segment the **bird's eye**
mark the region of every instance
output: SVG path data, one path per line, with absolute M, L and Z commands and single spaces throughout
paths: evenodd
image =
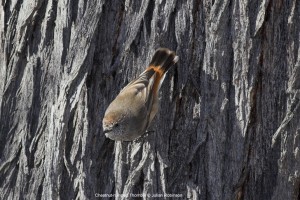
M 118 127 L 120 125 L 117 123 L 113 126 Z

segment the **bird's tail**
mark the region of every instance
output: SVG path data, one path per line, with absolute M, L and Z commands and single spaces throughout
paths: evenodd
M 151 61 L 149 66 L 146 70 L 146 72 L 148 72 L 152 74 L 150 80 L 150 85 L 152 85 L 152 90 L 154 94 L 157 94 L 163 81 L 165 77 L 165 75 L 169 68 L 173 65 L 178 61 L 178 56 L 176 56 L 175 52 L 170 50 L 166 48 L 160 48 L 158 49 L 157 49 Z
M 176 56 L 175 52 L 170 50 L 166 48 L 160 48 L 158 49 L 157 49 L 150 63 L 149 68 L 154 68 L 154 71 L 159 72 L 162 74 L 166 73 L 171 66 L 175 64 L 178 60 L 178 56 Z

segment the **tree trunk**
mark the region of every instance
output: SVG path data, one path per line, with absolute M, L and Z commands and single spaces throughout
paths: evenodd
M 296 0 L 270 0 L 162 1 L 145 0 L 141 1 L 95 0 L 51 0 L 19 1 L 5 0 L 0 6 L 0 181 L 0 199 L 96 199 L 100 197 L 123 199 L 141 196 L 145 199 L 155 196 L 185 199 L 300 199 L 300 107 L 300 2 Z M 123 87 L 146 68 L 157 47 L 166 47 L 176 51 L 180 62 L 169 71 L 161 89 L 161 107 L 150 129 L 144 136 L 133 142 L 115 142 L 106 138 L 102 131 L 102 120 L 105 109 Z

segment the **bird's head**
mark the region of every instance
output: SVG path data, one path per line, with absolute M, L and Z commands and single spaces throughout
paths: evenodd
M 113 112 L 106 112 L 102 122 L 103 127 L 103 131 L 105 134 L 105 136 L 113 140 L 122 140 L 122 136 L 123 136 L 126 130 L 125 117 L 126 116 L 119 114 L 121 113 Z
M 103 119 L 102 123 L 103 127 L 103 131 L 105 134 L 105 136 L 113 140 L 120 141 L 131 141 L 137 138 L 143 134 L 144 133 L 141 129 L 139 124 L 142 124 L 144 128 L 144 124 L 140 123 L 141 118 L 140 120 L 138 117 L 133 116 L 127 111 L 123 109 L 121 110 L 116 109 L 112 109 L 108 108 L 106 112 Z

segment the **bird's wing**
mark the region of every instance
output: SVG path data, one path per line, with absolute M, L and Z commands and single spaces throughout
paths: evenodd
M 130 92 L 134 92 L 134 94 L 146 103 L 150 103 L 148 99 L 152 99 L 152 96 L 150 95 L 154 95 L 151 92 L 155 78 L 155 71 L 153 70 L 145 70 L 139 77 L 132 81 L 125 87 L 121 90 L 120 94 Z
M 143 72 L 138 78 L 132 81 L 124 88 L 122 90 L 120 93 L 121 97 L 122 96 L 133 98 L 129 100 L 137 106 L 134 107 L 140 109 L 146 112 L 140 113 L 140 117 L 146 119 L 147 122 L 149 122 L 149 118 L 154 118 L 149 115 L 153 115 L 152 106 L 153 108 L 153 103 L 155 98 L 154 96 L 158 94 L 154 94 L 153 90 L 153 86 L 155 81 L 156 74 L 154 70 L 150 69 L 151 70 L 148 69 Z M 150 123 L 148 123 L 144 125 L 146 129 Z M 139 113 L 140 110 L 137 110 L 133 112 Z

